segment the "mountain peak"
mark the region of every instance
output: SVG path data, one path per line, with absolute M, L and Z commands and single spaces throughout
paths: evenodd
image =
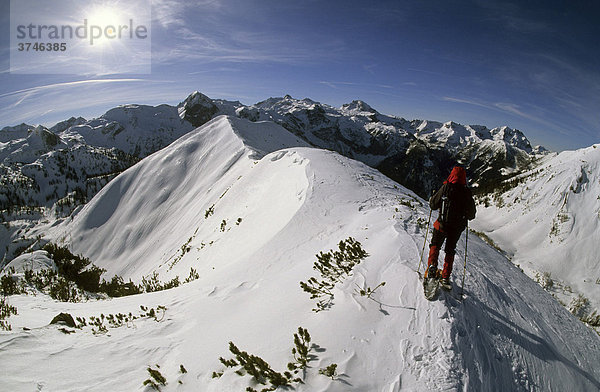
M 203 94 L 197 91 L 192 92 L 185 100 L 178 105 L 178 111 L 180 118 L 188 121 L 195 127 L 200 126 L 209 121 L 219 110 L 218 108 L 210 98 Z
M 0 130 L 0 143 L 5 143 L 11 140 L 20 139 L 27 137 L 30 129 L 34 128 L 34 126 L 24 123 L 14 126 L 6 126 Z
M 32 129 L 27 139 L 30 145 L 37 145 L 42 146 L 46 149 L 51 149 L 57 145 L 61 142 L 60 137 L 46 128 L 40 125 L 38 125 Z
M 352 102 L 342 105 L 341 109 L 344 111 L 356 113 L 364 113 L 377 114 L 378 112 L 365 102 L 361 100 L 353 100 Z
M 521 131 L 517 129 L 513 129 L 507 126 L 503 126 L 492 129 L 490 132 L 494 140 L 502 141 L 512 146 L 520 149 L 528 153 L 532 153 L 533 149 L 529 141 L 525 135 Z
M 288 94 L 283 97 L 271 97 L 263 101 L 257 103 L 253 106 L 260 109 L 269 111 L 274 110 L 278 110 L 285 109 L 283 110 L 296 109 L 304 109 L 315 106 L 321 104 L 308 98 L 301 99 L 297 99 Z
M 52 127 L 51 126 L 50 131 L 54 133 L 58 133 L 62 132 L 71 127 L 83 124 L 87 121 L 85 118 L 81 117 L 72 117 L 68 119 L 60 122 L 56 124 Z

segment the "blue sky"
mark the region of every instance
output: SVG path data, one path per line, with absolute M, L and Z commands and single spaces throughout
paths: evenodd
M 380 112 L 410 119 L 451 120 L 465 124 L 481 124 L 490 127 L 506 125 L 522 130 L 532 142 L 557 150 L 580 148 L 600 142 L 600 10 L 596 1 L 494 1 L 476 0 L 452 1 L 285 1 L 218 0 L 202 1 L 153 0 L 151 32 L 152 58 L 150 73 L 20 74 L 10 72 L 10 0 L 0 0 L 1 28 L 5 30 L 0 36 L 0 127 L 22 123 L 51 125 L 70 116 L 96 117 L 118 104 L 176 104 L 196 89 L 213 98 L 223 98 L 252 104 L 270 97 L 288 94 L 337 106 L 355 99 L 364 100 Z M 60 7 L 62 0 L 39 0 Z M 124 8 L 125 1 L 105 0 Z

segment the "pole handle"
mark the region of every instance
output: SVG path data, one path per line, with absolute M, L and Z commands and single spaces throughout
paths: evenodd
M 432 212 L 431 207 L 430 210 L 427 225 L 426 233 L 424 243 L 423 245 L 417 272 L 420 273 L 420 267 L 422 263 L 423 256 L 429 230 L 431 217 L 432 216 Z

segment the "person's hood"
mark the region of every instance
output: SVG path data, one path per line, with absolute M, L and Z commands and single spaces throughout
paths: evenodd
M 457 166 L 452 169 L 452 170 L 446 182 L 444 183 L 448 183 L 466 185 L 466 172 L 464 168 Z

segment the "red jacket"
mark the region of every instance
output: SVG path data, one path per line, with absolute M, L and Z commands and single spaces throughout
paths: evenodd
M 463 167 L 455 166 L 452 170 L 448 178 L 437 192 L 430 198 L 430 206 L 432 210 L 436 210 L 440 208 L 443 195 L 447 195 L 452 200 L 451 204 L 452 208 L 451 221 L 443 226 L 437 219 L 434 225 L 435 229 L 442 231 L 453 230 L 463 231 L 467 224 L 467 221 L 474 219 L 476 212 L 475 203 L 471 191 L 466 185 L 466 172 Z

